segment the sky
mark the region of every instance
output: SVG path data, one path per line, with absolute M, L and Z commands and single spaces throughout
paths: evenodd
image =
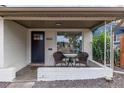
M 0 5 L 15 6 L 15 7 L 18 6 L 38 6 L 36 7 L 41 6 L 45 6 L 43 7 L 47 6 L 45 7 L 50 6 L 56 6 L 54 7 L 58 6 L 62 6 L 60 7 L 67 6 L 72 6 L 76 7 L 87 6 L 102 6 L 111 7 L 115 6 L 124 7 L 124 0 L 0 0 Z

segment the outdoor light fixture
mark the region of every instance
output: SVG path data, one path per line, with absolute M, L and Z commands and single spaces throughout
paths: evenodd
M 56 23 L 56 26 L 61 26 L 61 23 Z

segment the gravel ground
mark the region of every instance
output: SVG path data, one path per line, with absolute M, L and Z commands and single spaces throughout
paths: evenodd
M 58 81 L 44 81 L 36 82 L 33 86 L 33 88 L 124 88 L 124 75 L 116 74 L 114 74 L 114 76 L 113 81 L 111 81 L 109 82 L 104 79 L 99 79 L 85 80 L 73 80 L 75 81 L 70 80 Z
M 120 71 L 124 72 L 124 68 L 116 67 L 114 67 L 114 70 L 119 71 Z
M 0 88 L 5 88 L 11 83 L 6 82 L 0 82 Z
M 113 81 L 109 81 L 109 82 L 104 79 L 100 78 L 102 79 L 83 80 L 71 80 L 55 81 L 45 81 L 33 82 L 35 83 L 31 86 L 34 88 L 124 88 L 124 75 L 118 74 L 114 74 L 114 76 Z M 0 88 L 5 88 L 11 84 L 15 84 L 14 83 L 0 82 Z

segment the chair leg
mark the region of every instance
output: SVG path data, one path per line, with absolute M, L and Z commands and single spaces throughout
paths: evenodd
M 77 63 L 75 61 L 75 67 Z
M 66 67 L 66 63 L 65 61 L 65 65 Z
M 87 63 L 86 62 L 85 66 L 88 67 Z
M 67 65 L 68 67 L 69 65 L 69 61 Z
M 72 65 L 73 67 L 73 63 L 71 63 Z
M 62 62 L 61 65 L 62 67 Z

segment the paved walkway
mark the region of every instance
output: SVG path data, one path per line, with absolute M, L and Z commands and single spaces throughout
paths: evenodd
M 15 83 L 12 83 L 6 87 L 9 88 L 32 88 L 32 86 L 36 83 L 34 82 L 19 82 L 17 83 L 16 81 Z
M 120 71 L 124 72 L 124 68 L 116 67 L 114 67 L 115 72 L 116 71 Z

